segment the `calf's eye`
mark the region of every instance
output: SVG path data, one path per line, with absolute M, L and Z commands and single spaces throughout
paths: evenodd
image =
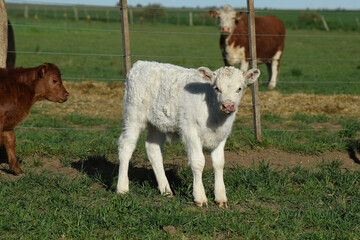
M 58 82 L 56 79 L 53 79 L 53 82 L 54 84 Z
M 217 87 L 214 88 L 216 92 L 221 93 L 221 90 Z
M 241 92 L 242 88 L 241 87 L 236 91 L 237 93 Z

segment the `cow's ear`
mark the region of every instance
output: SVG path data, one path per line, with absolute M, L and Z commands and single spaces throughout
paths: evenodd
M 212 18 L 216 19 L 218 15 L 218 12 L 215 10 L 211 10 L 210 9 L 209 14 Z
M 198 67 L 198 71 L 203 79 L 211 83 L 212 84 L 214 83 L 215 77 L 215 73 L 208 68 L 204 67 L 200 67 L 199 69 Z
M 245 83 L 246 85 L 250 85 L 254 83 L 257 80 L 260 75 L 260 70 L 256 68 L 255 68 L 248 70 L 244 75 L 245 79 Z
M 41 65 L 38 71 L 38 76 L 41 78 L 44 76 L 48 69 L 48 63 L 45 63 Z
M 238 12 L 236 12 L 236 20 L 240 20 L 244 15 L 244 13 L 240 11 Z

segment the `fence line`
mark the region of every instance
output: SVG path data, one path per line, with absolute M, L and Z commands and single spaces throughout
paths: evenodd
M 72 7 L 99 8 L 109 8 L 120 9 L 123 7 L 119 6 L 97 5 L 69 4 L 71 3 L 58 3 L 43 1 L 30 1 L 24 2 L 24 0 L 12 0 L 12 2 L 8 2 L 7 5 L 12 4 L 22 4 L 19 6 L 26 5 L 34 5 L 38 4 L 50 6 L 60 6 L 65 7 L 67 6 Z M 304 11 L 303 9 L 299 10 L 276 10 L 270 9 L 268 10 L 264 8 L 257 8 L 258 10 L 255 9 L 254 13 L 310 13 L 315 12 L 335 14 L 360 14 L 360 11 L 355 11 L 347 9 L 345 13 L 343 10 L 338 10 L 316 9 L 311 9 Z M 122 8 L 137 10 L 149 9 L 150 10 L 175 10 L 181 12 L 195 11 L 200 12 L 207 12 L 212 9 L 218 9 L 218 7 L 214 8 L 206 7 L 198 8 L 186 7 L 188 8 L 174 7 L 167 7 L 157 8 L 144 6 L 142 7 L 136 7 L 130 5 Z M 247 7 L 232 7 L 236 11 L 240 11 L 248 13 Z
M 88 131 L 111 131 L 122 130 L 122 128 L 76 128 L 56 127 L 35 127 L 17 126 L 16 129 L 23 129 L 28 130 L 26 129 L 35 130 L 54 130 L 58 131 L 65 130 L 71 131 L 75 130 Z M 320 128 L 318 129 L 262 129 L 262 131 L 269 132 L 313 132 L 332 131 L 345 131 L 349 129 L 339 128 Z M 247 132 L 254 131 L 254 129 L 249 128 L 251 129 L 241 130 L 236 130 L 232 131 L 232 133 L 243 132 Z
M 16 53 L 25 54 L 46 54 L 59 55 L 90 56 L 113 57 L 124 57 L 124 54 L 79 53 L 68 53 L 46 52 L 15 51 Z M 121 32 L 121 30 L 111 29 L 78 28 L 74 27 L 59 27 L 18 24 L 13 24 L 13 26 L 24 27 L 46 28 L 70 30 L 98 31 L 109 32 Z M 259 104 L 263 107 L 276 107 L 280 106 L 285 107 L 360 107 L 360 105 L 337 105 L 319 104 L 315 105 L 309 104 Z M 73 130 L 96 131 L 108 131 L 121 130 L 121 128 L 73 128 L 31 127 L 22 127 L 20 126 L 16 128 L 23 129 L 56 130 Z M 262 129 L 262 131 L 275 132 L 305 132 L 328 131 L 343 131 L 348 129 L 336 129 L 328 128 L 326 129 Z M 142 31 L 129 31 L 132 33 L 166 34 L 201 35 L 214 35 L 219 36 L 219 33 L 203 33 L 181 32 Z M 354 35 L 296 35 L 284 35 L 287 37 L 307 37 L 330 38 L 360 38 L 360 36 Z M 130 55 L 136 57 L 165 58 L 214 59 L 222 59 L 224 58 L 212 57 L 203 57 L 181 56 L 157 56 L 135 55 Z M 345 62 L 354 61 L 360 61 L 360 59 L 307 59 L 287 58 L 283 58 L 280 60 L 297 61 L 341 61 Z M 122 102 L 114 102 L 110 103 L 106 102 L 67 102 L 66 104 L 93 105 L 122 105 Z M 118 78 L 79 78 L 71 77 L 65 78 L 62 79 L 80 80 L 78 79 L 93 80 L 105 80 L 110 81 L 125 80 Z M 360 82 L 296 82 L 278 82 L 281 83 L 317 83 L 315 84 L 324 83 L 339 83 L 359 84 Z M 296 11 L 290 11 L 286 12 L 280 11 L 279 13 L 308 13 L 310 12 Z M 241 132 L 254 131 L 254 129 L 249 129 L 245 130 L 236 130 L 231 132 Z M 251 104 L 241 104 L 240 106 L 250 107 L 254 106 Z M 260 36 L 281 36 L 279 35 L 275 35 L 263 34 Z M 256 13 L 265 12 L 274 12 L 272 11 L 263 11 L 255 11 Z M 48 102 L 42 102 L 39 104 L 55 104 Z M 358 14 L 360 13 L 349 12 L 345 14 Z M 330 13 L 329 11 L 319 12 L 322 13 Z M 183 9 L 181 10 L 188 11 L 192 9 Z M 233 34 L 236 35 L 249 35 L 247 34 Z M 259 59 L 263 61 L 268 59 Z M 197 11 L 200 9 L 193 9 Z M 343 12 L 339 13 L 340 14 L 344 14 Z
M 360 107 L 360 105 L 352 104 L 259 104 L 260 106 L 265 107 L 321 107 L 334 107 L 345 108 L 352 107 L 357 108 L 355 107 Z M 123 102 L 64 102 L 66 103 L 62 103 L 62 105 L 71 105 L 75 104 L 84 105 L 123 105 Z M 58 104 L 60 103 L 48 102 L 39 102 L 35 104 L 37 105 L 48 104 Z M 240 104 L 239 107 L 251 107 L 254 105 L 252 104 Z
M 66 55 L 83 56 L 95 56 L 112 57 L 122 57 L 125 55 L 121 54 L 111 54 L 93 53 L 73 53 L 55 52 L 41 52 L 23 51 L 9 51 L 7 52 L 13 53 L 30 54 L 36 54 L 53 55 Z
M 122 54 L 113 54 L 91 53 L 74 53 L 52 52 L 42 52 L 22 51 L 7 51 L 11 53 L 30 54 L 34 54 L 55 55 L 64 55 L 85 56 L 91 56 L 112 57 L 124 57 L 124 55 Z M 143 55 L 131 54 L 132 57 L 151 58 L 173 58 L 194 59 L 212 59 L 214 60 L 225 59 L 221 57 L 210 57 L 188 56 L 164 56 L 156 55 L 158 56 L 150 55 Z M 360 57 L 359 59 L 330 59 L 326 58 L 322 59 L 300 58 L 281 58 L 281 61 L 317 61 L 324 62 L 328 61 L 355 62 L 360 61 Z M 272 58 L 257 58 L 258 60 L 263 61 L 272 60 Z M 242 59 L 244 58 L 230 58 L 233 59 Z M 245 58 L 245 59 L 250 60 L 250 58 Z
M 93 77 L 95 78 L 86 77 L 88 78 L 78 77 L 62 77 L 63 80 L 89 80 L 106 81 L 125 81 L 125 79 L 123 78 L 101 78 Z
M 67 30 L 73 30 L 94 31 L 113 32 L 117 32 L 121 33 L 121 30 L 113 29 L 106 29 L 88 28 L 66 27 L 47 26 L 41 25 L 36 25 L 14 24 L 10 24 L 13 26 L 23 27 L 36 28 L 62 29 Z M 331 38 L 360 38 L 360 35 L 326 35 L 328 34 L 320 35 L 308 35 L 300 34 L 302 35 L 292 34 L 287 34 L 283 35 L 279 34 L 257 34 L 257 36 L 261 36 L 272 37 L 276 36 L 295 37 L 301 37 L 322 38 L 328 37 Z M 169 34 L 190 35 L 210 35 L 219 36 L 220 32 L 214 33 L 209 33 L 187 32 L 176 32 L 150 31 L 131 30 L 128 32 L 133 33 L 138 33 L 159 34 Z M 231 35 L 238 36 L 248 36 L 248 34 L 233 34 Z
M 277 81 L 278 84 L 320 84 L 360 84 L 360 80 L 359 82 L 339 82 L 335 81 L 317 82 L 299 81 Z M 116 81 L 123 82 L 127 79 L 123 78 L 93 78 L 87 77 L 89 78 L 73 77 L 62 77 L 63 80 L 82 80 L 89 81 L 93 80 L 98 81 Z M 268 83 L 268 81 L 257 81 L 260 83 Z

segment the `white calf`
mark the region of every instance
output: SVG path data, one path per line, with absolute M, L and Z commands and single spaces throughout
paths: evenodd
M 202 172 L 205 164 L 205 160 L 202 150 L 203 146 L 211 150 L 211 157 L 215 173 L 215 201 L 222 207 L 227 207 L 227 198 L 223 178 L 224 156 L 224 147 L 226 140 L 230 133 L 245 85 L 254 83 L 260 74 L 259 69 L 251 69 L 245 73 L 233 67 L 224 67 L 213 72 L 209 69 L 204 67 L 197 69 L 188 69 L 173 65 L 154 62 L 137 61 L 127 75 L 124 99 L 123 120 L 123 131 L 119 139 L 119 158 L 120 162 L 117 189 L 117 193 L 123 194 L 129 191 L 128 168 L 130 159 L 135 148 L 140 132 L 147 127 L 148 133 L 146 144 L 146 151 L 156 177 L 161 194 L 172 194 L 163 166 L 162 147 L 167 136 L 172 140 L 180 135 L 187 150 L 189 162 L 193 173 L 193 192 L 194 200 L 199 207 L 208 203 L 202 181 Z

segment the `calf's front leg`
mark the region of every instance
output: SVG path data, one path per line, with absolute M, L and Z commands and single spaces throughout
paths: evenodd
M 211 157 L 214 170 L 215 178 L 214 190 L 215 198 L 215 202 L 221 207 L 227 208 L 227 200 L 225 186 L 223 178 L 224 160 L 224 148 L 226 140 L 225 140 L 220 143 L 218 147 L 214 149 L 211 153 Z
M 15 154 L 15 135 L 13 130 L 9 131 L 6 131 L 2 132 L 2 143 L 4 144 L 7 154 L 10 170 L 14 172 L 17 175 L 22 173 L 23 171 L 20 167 L 17 161 Z
M 196 129 L 190 129 L 192 130 L 183 131 L 187 133 L 183 135 L 183 142 L 185 143 L 188 155 L 189 161 L 193 174 L 193 194 L 194 200 L 197 206 L 208 205 L 208 201 L 206 196 L 204 187 L 202 181 L 202 175 L 203 169 L 205 165 L 205 158 L 202 151 L 202 145 L 200 139 L 196 133 Z

